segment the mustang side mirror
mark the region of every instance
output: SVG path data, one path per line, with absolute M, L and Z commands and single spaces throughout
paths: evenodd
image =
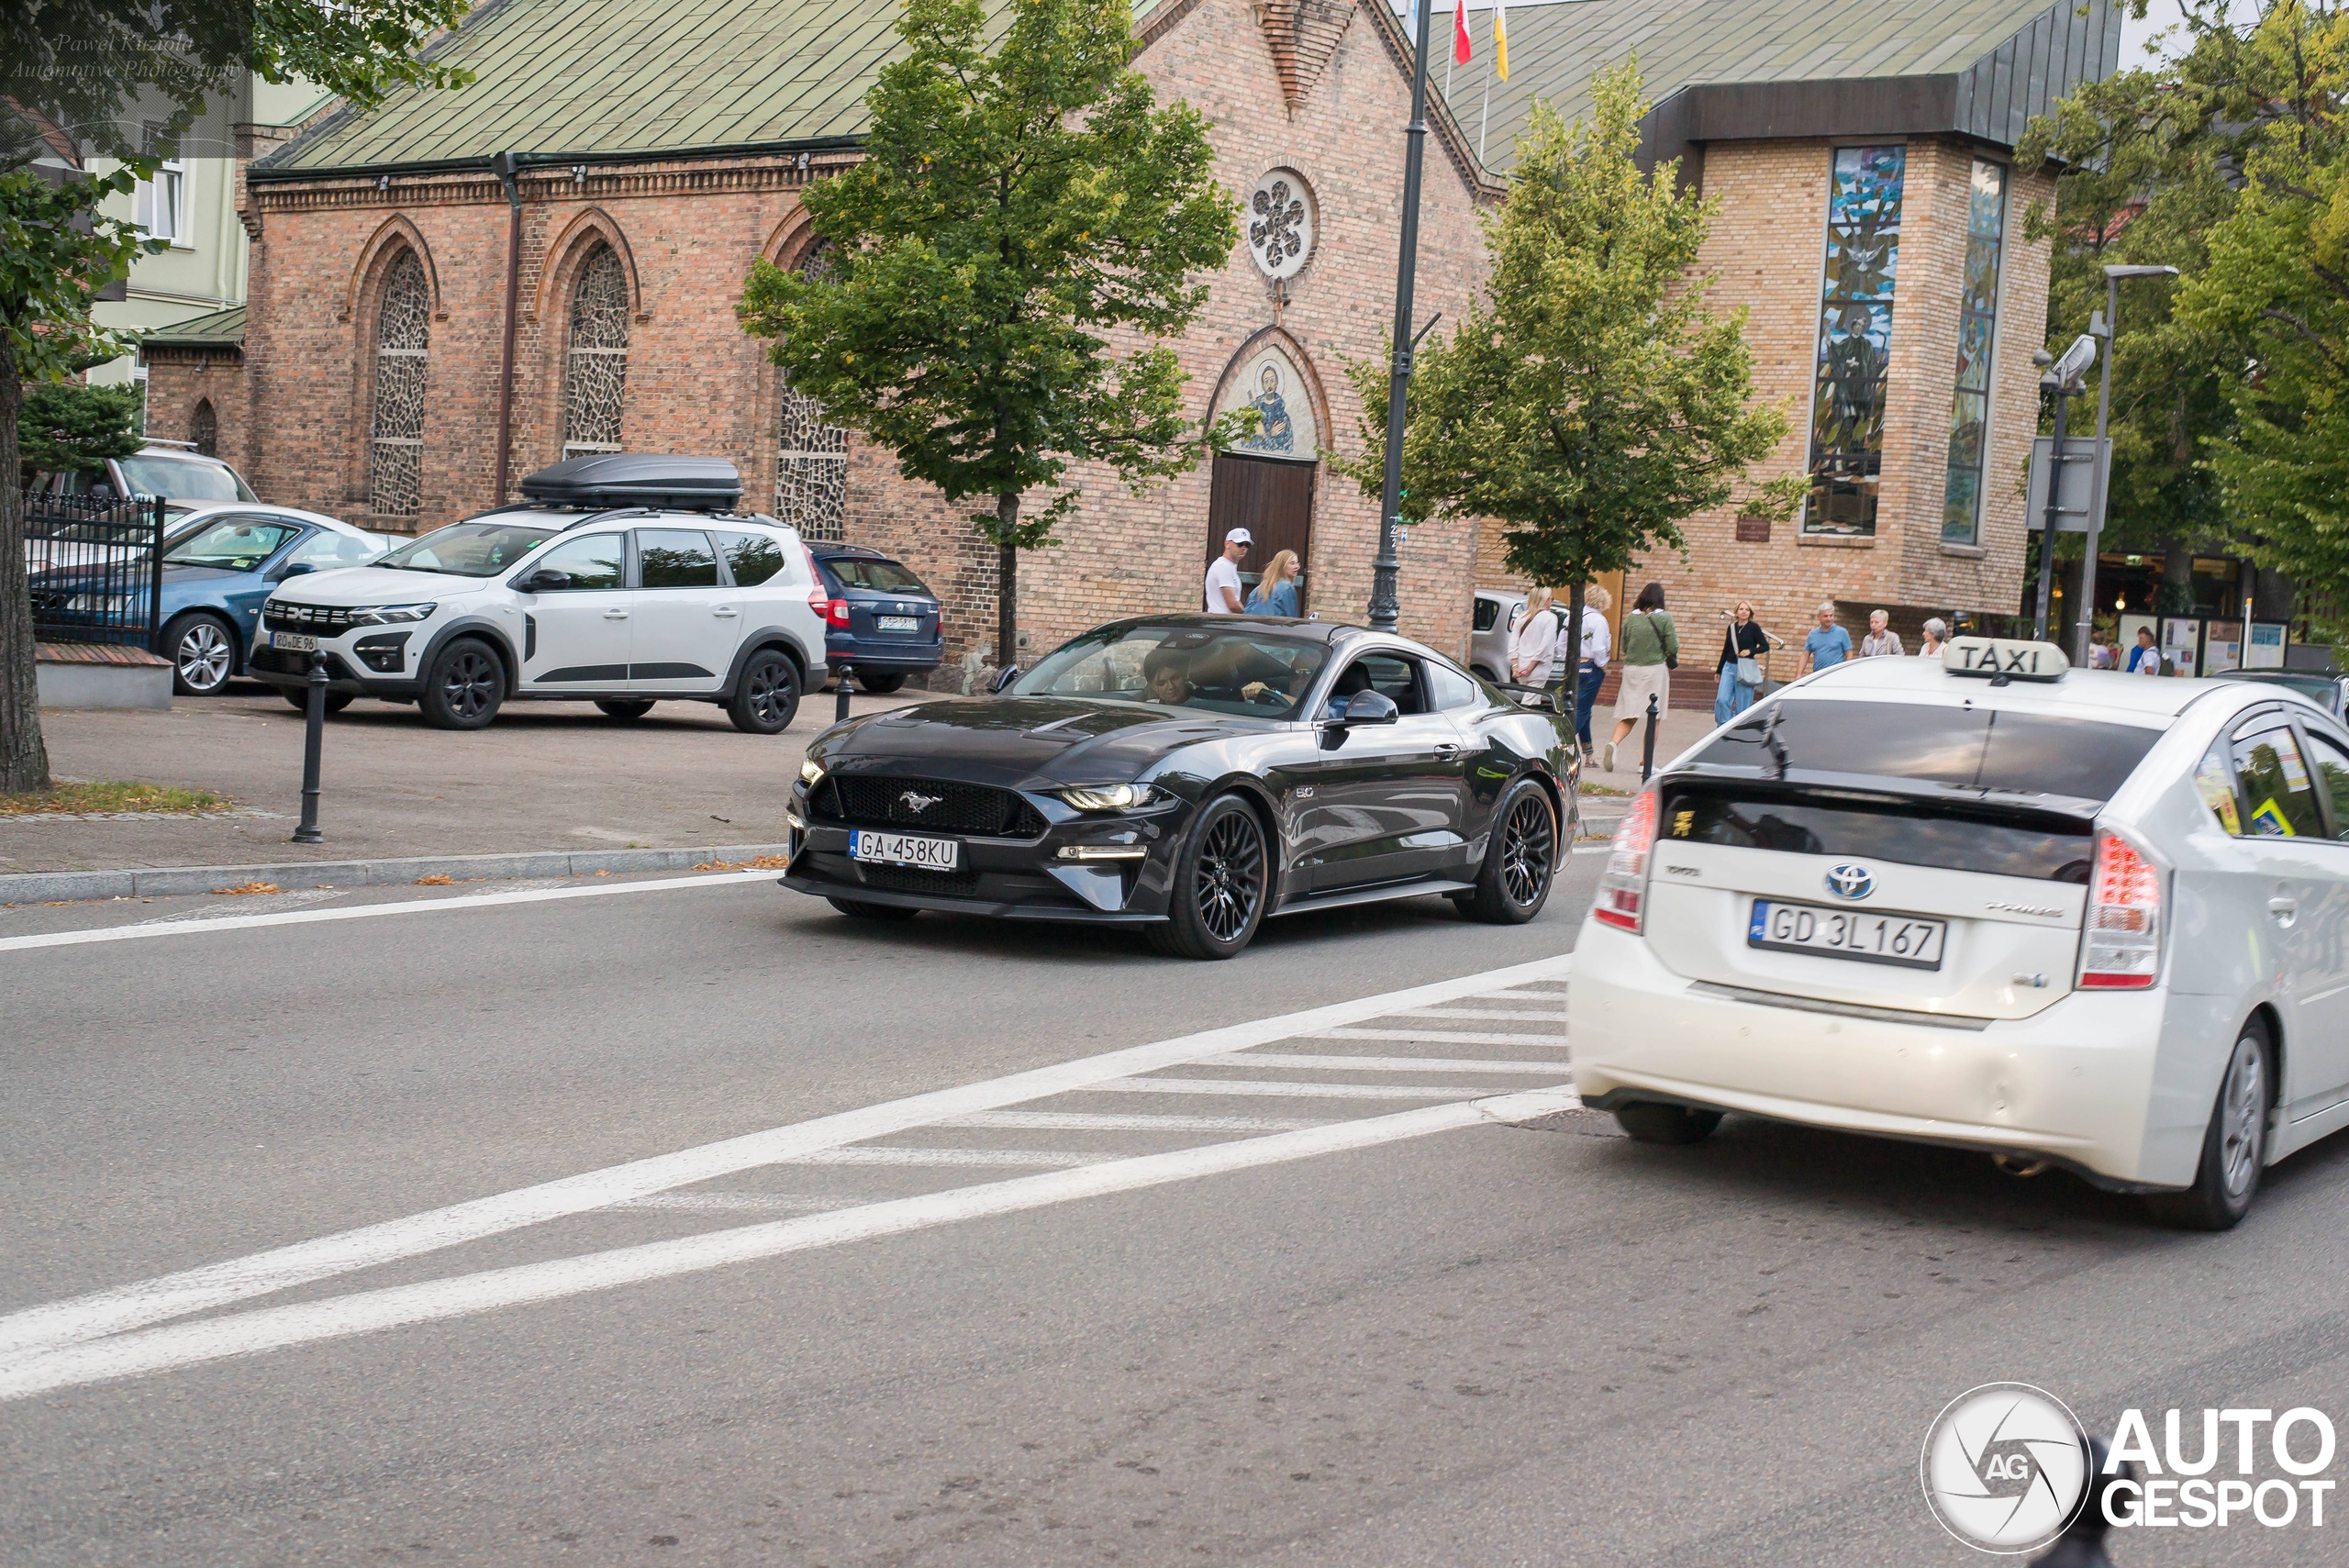
M 1395 702 L 1385 695 L 1373 689 L 1357 693 L 1349 698 L 1342 724 L 1349 728 L 1361 726 L 1392 724 L 1398 721 L 1398 709 Z
M 990 693 L 998 695 L 1008 690 L 1021 673 L 1020 666 L 1016 664 L 1007 666 L 1000 670 L 990 684 Z
M 557 570 L 541 569 L 531 573 L 514 584 L 517 591 L 528 593 L 538 593 L 567 589 L 570 584 L 570 574 Z

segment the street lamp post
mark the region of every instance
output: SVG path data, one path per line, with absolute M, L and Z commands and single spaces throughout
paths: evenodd
M 1372 628 L 1393 632 L 1398 621 L 1397 538 L 1400 523 L 1402 462 L 1408 384 L 1415 345 L 1412 329 L 1416 259 L 1426 126 L 1425 120 L 1432 0 L 1418 0 L 1418 31 L 1413 79 L 1411 117 L 1407 129 L 1407 153 L 1392 354 L 1379 542 L 1368 609 Z
M 2116 330 L 2119 283 L 2127 279 L 2177 275 L 2177 268 L 2165 265 L 2109 265 L 2103 269 L 2108 286 L 2107 305 L 2100 322 L 2091 321 L 2091 334 L 2102 339 L 2104 351 L 2098 406 L 2095 449 L 2100 458 L 2094 471 L 2080 596 L 2079 619 L 2075 639 L 2076 664 L 2087 668 L 2095 612 L 2100 527 L 2107 502 L 2109 460 L 2105 460 L 2112 362 Z M 2248 617 L 2243 636 L 2248 639 Z

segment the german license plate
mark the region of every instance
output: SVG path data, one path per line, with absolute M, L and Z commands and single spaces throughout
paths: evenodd
M 271 645 L 276 649 L 302 652 L 313 652 L 318 650 L 318 640 L 315 636 L 284 632 L 271 632 Z
M 877 629 L 881 631 L 911 633 L 919 631 L 919 620 L 918 617 L 908 616 L 884 615 L 876 617 Z
M 1943 920 L 1756 899 L 1752 906 L 1747 939 L 1749 947 L 1807 953 L 1935 971 L 1942 962 L 1947 926 Z
M 849 850 L 851 858 L 864 862 L 952 872 L 959 867 L 960 841 L 871 830 L 852 830 Z

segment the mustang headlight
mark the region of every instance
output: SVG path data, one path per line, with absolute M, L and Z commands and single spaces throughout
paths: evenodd
M 1065 802 L 1082 811 L 1120 811 L 1137 808 L 1153 800 L 1155 793 L 1151 785 L 1140 784 L 1121 784 L 1108 785 L 1067 788 L 1057 792 Z
M 825 775 L 826 769 L 814 759 L 804 760 L 799 774 L 803 782 L 812 789 Z
M 355 626 L 406 624 L 426 620 L 435 612 L 438 604 L 431 602 L 357 607 L 351 612 L 351 624 Z

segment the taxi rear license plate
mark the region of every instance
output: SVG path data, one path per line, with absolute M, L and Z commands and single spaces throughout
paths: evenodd
M 1757 899 L 1752 906 L 1747 936 L 1748 947 L 1798 952 L 1928 970 L 1941 968 L 1947 928 L 1943 920 Z
M 884 615 L 876 617 L 877 630 L 888 632 L 918 632 L 919 628 L 919 620 L 918 617 L 908 616 Z
M 869 830 L 852 830 L 848 848 L 851 858 L 863 862 L 944 871 L 958 870 L 960 843 L 954 840 Z
M 300 652 L 315 652 L 318 647 L 318 641 L 316 636 L 284 632 L 272 632 L 271 637 L 271 646 L 276 649 Z

